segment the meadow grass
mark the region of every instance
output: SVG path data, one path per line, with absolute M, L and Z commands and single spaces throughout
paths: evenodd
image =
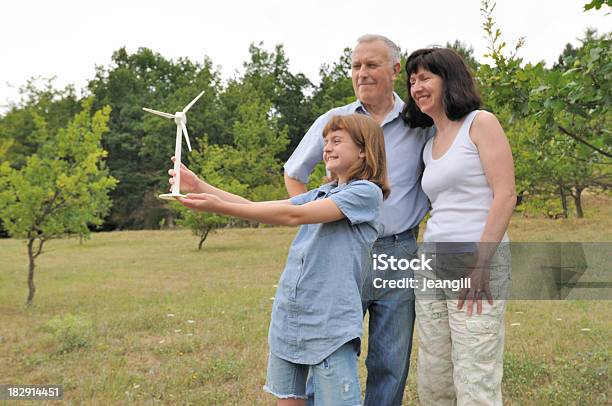
M 226 229 L 210 236 L 202 251 L 197 251 L 197 240 L 188 230 L 100 232 L 81 245 L 77 239 L 50 241 L 37 262 L 36 281 L 37 290 L 33 306 L 25 307 L 27 259 L 25 243 L 18 240 L 0 240 L 0 384 L 63 384 L 66 404 L 156 404 L 239 405 L 274 404 L 274 399 L 260 390 L 265 381 L 268 328 L 272 299 L 295 229 L 286 228 Z M 578 404 L 610 404 L 610 353 L 612 301 L 509 301 L 506 316 L 505 369 L 503 387 L 505 405 Z M 509 233 L 513 241 L 612 241 L 612 212 L 608 199 L 592 198 L 585 219 L 552 220 L 514 216 Z M 405 404 L 416 404 L 415 361 L 418 351 L 415 339 L 411 371 L 405 394 Z M 365 383 L 364 352 L 360 364 L 361 378 Z

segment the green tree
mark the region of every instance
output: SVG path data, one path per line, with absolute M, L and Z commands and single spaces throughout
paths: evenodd
M 280 119 L 271 113 L 272 103 L 247 85 L 244 90 L 244 102 L 239 109 L 240 120 L 234 123 L 233 130 L 234 144 L 226 151 L 232 159 L 228 165 L 223 165 L 227 175 L 234 177 L 241 183 L 249 186 L 246 197 L 252 200 L 270 200 L 285 197 L 286 193 L 282 184 L 281 167 L 278 155 L 285 150 L 288 142 L 288 127 L 280 125 Z
M 109 176 L 103 160 L 106 154 L 101 145 L 101 137 L 107 130 L 110 107 L 105 107 L 90 116 L 91 99 L 83 101 L 83 108 L 65 128 L 50 132 L 48 124 L 42 116 L 34 114 L 34 132 L 30 135 L 37 140 L 39 146 L 20 169 L 12 168 L 7 161 L 0 166 L 0 218 L 11 237 L 26 239 L 29 262 L 28 273 L 28 285 L 29 291 L 26 303 L 31 305 L 36 291 L 34 281 L 35 261 L 42 252 L 46 241 L 72 234 L 89 236 L 89 226 L 100 226 L 111 204 L 108 193 L 116 184 L 116 180 Z
M 612 7 L 612 0 L 593 0 L 588 3 L 585 3 L 584 7 L 584 11 L 587 11 L 594 8 L 594 9 L 599 10 L 604 5 L 609 6 L 607 7 Z
M 9 149 L 11 148 L 14 142 L 14 140 L 9 138 L 5 139 L 0 139 L 0 162 L 8 161 L 7 157 Z
M 207 131 L 213 134 L 220 133 L 223 126 L 218 117 L 217 111 L 220 80 L 218 72 L 213 69 L 212 62 L 206 58 L 203 63 L 195 63 L 186 59 L 169 60 L 144 47 L 131 55 L 122 47 L 113 54 L 110 66 L 97 68 L 95 78 L 89 82 L 88 87 L 94 98 L 92 112 L 107 104 L 112 107 L 109 123 L 109 132 L 103 140 L 103 146 L 109 152 L 108 165 L 112 175 L 121 182 L 111 195 L 114 204 L 107 223 L 107 228 L 156 228 L 161 220 L 169 214 L 165 203 L 156 198 L 159 190 L 165 187 L 165 167 L 174 150 L 175 123 L 144 112 L 142 106 L 170 112 L 179 111 L 201 91 L 205 91 L 204 95 L 188 113 L 188 126 L 193 146 L 197 146 L 197 139 Z
M 610 108 L 612 101 L 612 63 L 611 38 L 610 34 L 599 36 L 592 32 L 588 33 L 574 53 L 565 53 L 562 64 L 570 69 L 553 69 L 540 76 L 539 86 L 531 92 L 530 105 L 540 123 L 541 137 L 555 143 L 559 160 L 556 171 L 560 176 L 559 185 L 573 198 L 577 216 L 583 217 L 581 194 L 587 188 L 609 188 L 611 182 L 609 166 L 612 158 L 612 112 Z
M 264 49 L 264 45 L 261 41 L 258 45 L 251 44 L 249 48 L 250 59 L 243 64 L 245 69 L 244 76 L 229 82 L 228 88 L 222 98 L 226 103 L 227 109 L 226 132 L 231 132 L 235 122 L 238 118 L 237 113 L 242 101 L 235 96 L 242 94 L 241 86 L 247 85 L 257 90 L 263 97 L 271 102 L 270 114 L 274 116 L 280 128 L 286 127 L 290 141 L 288 147 L 278 153 L 278 158 L 285 161 L 297 146 L 314 119 L 310 101 L 307 95 L 314 86 L 303 73 L 294 74 L 289 69 L 289 61 L 286 55 L 282 44 L 277 44 L 272 52 Z
M 218 229 L 226 226 L 231 223 L 231 220 L 225 216 L 217 215 L 212 213 L 196 212 L 185 209 L 177 203 L 172 203 L 173 207 L 181 216 L 177 221 L 178 225 L 189 228 L 195 236 L 199 237 L 198 250 L 201 250 L 207 238 L 211 232 L 215 232 Z
M 455 51 L 461 56 L 468 66 L 474 76 L 477 72 L 480 64 L 474 57 L 474 50 L 472 46 L 466 42 L 461 41 L 457 39 L 453 42 L 447 42 L 445 46 L 447 48 L 449 48 Z
M 409 55 L 405 52 L 400 54 L 400 71 L 394 85 L 394 91 L 405 101 L 407 97 L 407 86 L 408 80 L 405 69 L 406 67 L 406 62 Z
M 331 65 L 327 64 L 322 64 L 319 71 L 320 81 L 319 85 L 315 90 L 312 96 L 312 103 L 313 119 L 336 107 L 353 102 L 355 99 L 355 95 L 352 84 L 351 73 L 352 68 L 351 49 L 346 47 L 343 52 L 338 61 Z
M 493 66 L 482 64 L 479 69 L 479 78 L 484 87 L 485 103 L 491 110 L 508 112 L 506 125 L 510 128 L 521 127 L 529 132 L 511 143 L 517 164 L 517 176 L 525 176 L 516 183 L 525 186 L 532 195 L 548 196 L 551 190 L 556 190 L 565 214 L 567 210 L 567 197 L 573 197 L 577 217 L 583 217 L 581 194 L 587 187 L 595 191 L 609 188 L 610 182 L 609 160 L 611 152 L 610 126 L 612 119 L 610 110 L 611 100 L 612 53 L 610 49 L 610 34 L 598 35 L 589 30 L 578 48 L 566 48 L 560 60 L 553 69 L 546 69 L 543 63 L 522 65 L 522 61 L 517 55 L 523 43 L 522 38 L 509 56 L 505 54 L 506 43 L 501 39 L 501 30 L 496 27 L 492 15 L 495 5 L 483 0 L 482 12 L 485 19 L 483 26 L 489 42 L 489 56 L 495 61 Z
M 20 102 L 13 104 L 10 108 L 0 119 L 0 159 L 10 162 L 12 168 L 19 168 L 23 166 L 27 158 L 39 148 L 38 140 L 30 135 L 35 131 L 34 116 L 43 117 L 49 131 L 54 131 L 65 126 L 81 108 L 73 86 L 68 86 L 63 89 L 57 89 L 54 85 L 54 78 L 31 78 L 19 90 Z
M 81 108 L 73 86 L 67 86 L 63 89 L 57 89 L 54 85 L 54 78 L 35 78 L 28 79 L 26 84 L 19 89 L 20 99 L 17 103 L 12 104 L 9 109 L 0 119 L 0 164 L 7 161 L 12 168 L 18 169 L 24 166 L 27 158 L 39 148 L 39 141 L 35 136 L 35 117 L 40 116 L 45 120 L 48 131 L 56 131 L 67 124 Z M 8 237 L 0 219 L 0 237 Z

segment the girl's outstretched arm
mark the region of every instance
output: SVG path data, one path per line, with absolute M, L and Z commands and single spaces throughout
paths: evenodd
M 248 220 L 275 225 L 286 225 L 290 226 L 331 222 L 339 220 L 345 217 L 334 201 L 328 198 L 314 201 L 301 205 L 294 205 L 289 201 L 263 202 L 252 204 L 247 204 L 227 201 L 214 194 L 202 193 L 200 194 L 188 194 L 186 198 L 178 198 L 178 202 L 191 209 L 238 217 Z M 281 202 L 288 202 L 288 204 L 277 204 Z
M 252 204 L 256 205 L 267 204 L 272 204 L 276 205 L 280 204 L 291 205 L 291 201 L 287 199 L 285 200 L 281 200 L 262 202 L 253 202 L 245 198 L 240 196 L 223 190 L 213 186 L 204 181 L 201 181 L 200 191 L 205 194 L 214 195 L 227 202 L 239 204 Z

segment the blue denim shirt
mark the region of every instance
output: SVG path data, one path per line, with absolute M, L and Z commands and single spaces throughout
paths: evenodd
M 314 200 L 331 198 L 346 218 L 330 223 L 302 225 L 299 230 L 290 248 L 286 265 L 279 282 L 273 307 L 269 335 L 270 350 L 274 355 L 291 362 L 302 364 L 318 364 L 342 345 L 352 340 L 362 338 L 362 320 L 361 289 L 364 270 L 371 266 L 371 248 L 378 236 L 379 226 L 378 219 L 383 198 L 381 189 L 370 181 L 355 180 L 345 184 L 330 183 L 292 198 L 291 202 L 297 206 Z
M 422 190 L 420 181 L 423 170 L 422 151 L 427 140 L 433 136 L 433 128 L 411 128 L 405 123 L 400 114 L 405 104 L 398 95 L 394 93 L 394 107 L 387 115 L 381 125 L 384 135 L 388 174 L 391 186 L 391 192 L 388 198 L 384 201 L 381 212 L 380 220 L 382 227 L 380 236 L 388 236 L 399 233 L 418 226 L 428 210 L 429 206 L 428 199 Z M 323 146 L 322 132 L 326 124 L 333 115 L 345 115 L 357 113 L 369 115 L 363 104 L 358 100 L 347 105 L 333 109 L 320 116 L 313 124 L 304 136 L 296 149 L 284 166 L 285 171 L 288 176 L 303 183 L 307 183 L 310 174 L 316 165 L 322 160 Z

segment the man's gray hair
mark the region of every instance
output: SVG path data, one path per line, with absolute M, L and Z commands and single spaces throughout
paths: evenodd
M 358 44 L 366 42 L 382 41 L 388 46 L 389 50 L 389 56 L 391 61 L 393 65 L 400 63 L 400 50 L 398 46 L 392 41 L 388 38 L 382 35 L 374 34 L 366 34 L 361 36 L 357 40 Z

